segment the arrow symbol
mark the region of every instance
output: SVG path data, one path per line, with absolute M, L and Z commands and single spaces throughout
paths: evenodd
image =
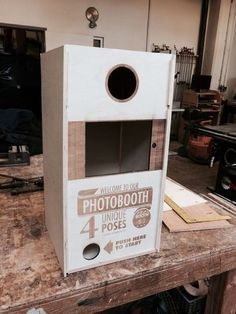
M 111 254 L 111 253 L 113 250 L 113 242 L 111 241 L 109 241 L 104 248 L 104 249 L 107 253 Z

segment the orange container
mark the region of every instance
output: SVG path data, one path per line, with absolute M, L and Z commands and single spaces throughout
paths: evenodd
M 210 142 L 212 138 L 207 136 L 196 136 L 198 137 L 193 137 L 189 139 L 189 143 L 188 154 L 190 158 L 204 160 L 208 160 L 210 155 L 209 154 L 208 147 Z

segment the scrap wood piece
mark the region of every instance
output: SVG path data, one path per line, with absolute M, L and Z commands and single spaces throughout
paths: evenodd
M 188 223 L 208 221 L 221 220 L 230 219 L 230 217 L 221 215 L 218 213 L 209 205 L 207 200 L 200 195 L 194 192 L 174 181 L 169 178 L 166 179 L 165 196 L 165 202 L 179 215 Z
M 209 204 L 205 203 L 199 204 L 195 204 L 190 206 L 182 207 L 167 195 L 165 195 L 165 202 L 183 219 L 188 223 L 195 223 L 211 221 L 226 220 L 231 219 L 231 217 L 229 216 L 218 214 Z
M 234 226 L 231 224 L 226 220 L 213 221 L 194 223 L 187 223 L 177 214 L 173 211 L 166 211 L 164 212 L 163 213 L 163 222 L 169 230 L 171 232 L 177 232 L 194 231 L 207 230 L 211 229 L 226 228 Z
M 169 178 L 166 179 L 165 193 L 172 199 L 180 206 L 183 207 L 190 206 L 196 204 L 208 203 L 207 202 L 203 197 L 187 188 L 180 184 L 174 181 Z

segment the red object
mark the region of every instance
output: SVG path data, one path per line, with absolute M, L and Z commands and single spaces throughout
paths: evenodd
M 210 142 L 212 139 L 212 137 L 206 136 L 198 136 L 196 137 L 190 137 L 188 147 L 188 154 L 190 158 L 204 160 L 202 161 L 206 161 L 209 159 L 210 155 L 208 147 Z

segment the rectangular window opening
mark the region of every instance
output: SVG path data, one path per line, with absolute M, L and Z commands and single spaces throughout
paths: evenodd
M 149 170 L 150 154 L 150 149 L 152 133 L 152 120 L 144 120 L 140 121 L 94 122 L 86 122 L 86 135 L 85 160 L 86 158 L 85 173 L 86 177 L 106 175 L 141 171 L 145 171 Z

